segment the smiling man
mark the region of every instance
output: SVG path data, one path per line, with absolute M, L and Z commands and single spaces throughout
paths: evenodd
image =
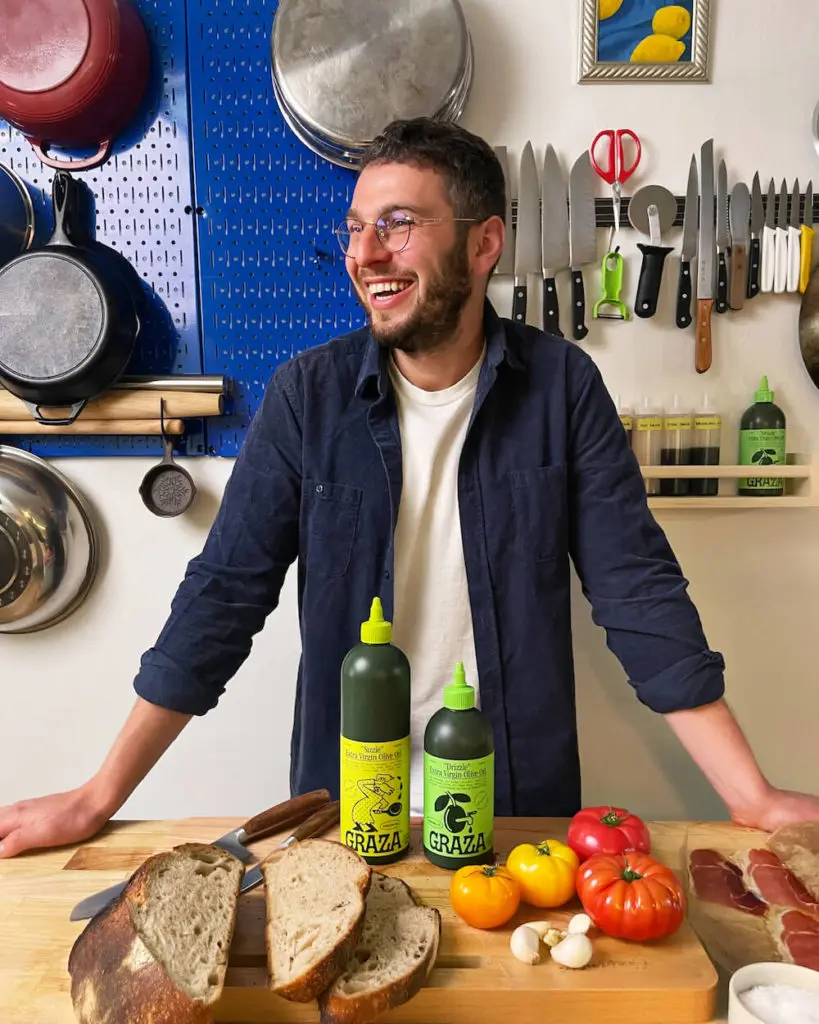
M 202 553 L 190 562 L 158 641 L 141 659 L 135 706 L 100 771 L 79 789 L 0 808 L 0 855 L 88 838 L 115 813 L 192 716 L 211 711 L 276 604 L 287 570 L 297 559 L 302 647 L 291 754 L 291 790 L 296 793 L 323 786 L 339 794 L 339 667 L 377 593 L 412 666 L 412 809 L 421 812 L 422 734 L 457 661 L 462 660 L 493 727 L 496 746 L 496 814 L 569 816 L 581 803 L 574 694 L 570 594 L 570 564 L 638 698 L 665 718 L 740 823 L 771 829 L 786 822 L 819 818 L 818 799 L 774 788 L 763 776 L 724 698 L 723 659 L 709 649 L 679 565 L 647 505 L 643 478 L 597 367 L 577 345 L 499 318 L 486 299 L 487 282 L 503 248 L 505 199 L 503 173 L 487 143 L 456 125 L 423 119 L 390 125 L 367 152 L 347 216 L 336 230 L 350 276 L 370 326 L 304 352 L 276 370 L 242 447 Z

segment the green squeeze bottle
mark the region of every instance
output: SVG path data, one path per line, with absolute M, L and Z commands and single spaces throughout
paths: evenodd
M 775 467 L 786 463 L 786 418 L 784 413 L 774 402 L 774 391 L 769 388 L 767 376 L 763 376 L 759 388 L 755 393 L 755 403 L 746 410 L 741 417 L 739 436 L 739 464 L 757 467 Z M 744 496 L 781 496 L 784 492 L 784 479 L 769 475 L 744 478 L 739 480 L 738 493 Z
M 340 834 L 343 843 L 357 852 L 370 864 L 389 864 L 407 855 L 410 844 L 409 804 L 411 682 L 409 662 L 404 652 L 392 643 L 392 624 L 384 619 L 381 601 L 376 597 L 372 602 L 370 618 L 361 625 L 360 642 L 346 654 L 341 669 L 340 802 Z
M 475 706 L 475 690 L 466 681 L 463 663 L 458 661 L 452 683 L 444 688 L 444 706 L 431 717 L 426 727 L 424 741 L 424 799 L 423 844 L 426 858 L 436 865 L 452 871 L 466 865 L 492 863 L 494 856 L 494 741 L 490 720 Z

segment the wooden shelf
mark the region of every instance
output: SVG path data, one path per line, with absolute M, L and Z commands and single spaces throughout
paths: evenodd
M 748 510 L 764 508 L 804 508 L 819 507 L 819 455 L 791 455 L 786 466 L 768 467 L 769 472 L 763 473 L 756 467 L 730 465 L 692 466 L 642 466 L 641 470 L 645 479 L 703 479 L 736 480 L 740 478 L 765 475 L 786 480 L 783 496 L 742 496 L 735 493 L 710 496 L 670 496 L 650 495 L 648 500 L 650 508 L 660 510 L 683 509 L 741 509 Z

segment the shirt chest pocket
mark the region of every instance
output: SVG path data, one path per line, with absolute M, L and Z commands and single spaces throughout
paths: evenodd
M 564 465 L 510 471 L 509 478 L 515 522 L 515 541 L 519 551 L 537 561 L 549 561 L 560 557 L 567 551 L 568 539 L 567 494 L 566 469 Z
M 349 569 L 357 528 L 363 490 L 354 486 L 323 481 L 311 480 L 305 482 L 304 498 L 307 542 L 307 555 L 310 571 L 326 577 L 336 577 L 344 575 Z

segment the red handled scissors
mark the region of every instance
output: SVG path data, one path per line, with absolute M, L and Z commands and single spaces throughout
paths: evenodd
M 630 129 L 601 130 L 595 137 L 590 148 L 591 163 L 594 169 L 601 178 L 612 186 L 614 214 L 614 233 L 619 232 L 622 185 L 635 171 L 641 159 L 641 145 L 639 137 Z M 632 164 L 626 168 L 623 144 L 623 137 L 629 137 L 636 146 L 636 155 Z M 599 148 L 601 155 L 600 163 L 596 157 L 594 152 Z

